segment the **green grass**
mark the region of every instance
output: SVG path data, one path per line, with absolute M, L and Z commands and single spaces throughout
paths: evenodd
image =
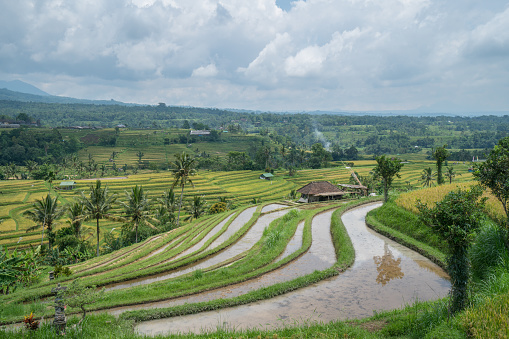
M 440 266 L 445 267 L 447 248 L 445 241 L 438 236 L 431 228 L 426 226 L 419 220 L 418 216 L 396 205 L 392 199 L 381 207 L 369 212 L 366 218 L 367 225 L 376 231 L 422 254 Z

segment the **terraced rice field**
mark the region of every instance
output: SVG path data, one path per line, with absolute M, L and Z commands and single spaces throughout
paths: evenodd
M 299 188 L 312 181 L 327 180 L 336 183 L 348 183 L 353 169 L 362 176 L 367 176 L 375 165 L 375 161 L 356 161 L 351 169 L 346 169 L 341 162 L 335 167 L 320 169 L 299 170 L 295 176 L 289 177 L 285 171 L 277 172 L 274 180 L 259 180 L 259 171 L 240 171 L 224 172 L 200 171 L 197 176 L 193 178 L 194 187 L 186 185 L 184 196 L 184 207 L 196 195 L 204 197 L 210 204 L 216 202 L 219 197 L 225 197 L 236 206 L 243 206 L 251 203 L 254 199 L 265 202 L 285 200 L 291 191 Z M 24 238 L 20 243 L 5 241 L 6 246 L 37 244 L 36 238 L 25 238 L 26 229 L 35 224 L 23 217 L 22 213 L 31 207 L 31 203 L 46 196 L 50 186 L 42 181 L 24 180 L 0 181 L 0 219 L 5 220 L 0 225 L 0 236 L 6 232 L 14 232 L 18 240 L 20 236 Z M 125 199 L 125 191 L 136 185 L 142 185 L 151 198 L 160 197 L 164 191 L 170 188 L 173 181 L 170 172 L 129 175 L 128 178 L 104 179 L 103 184 L 107 185 L 111 192 L 118 194 L 119 201 Z M 420 174 L 423 168 L 434 164 L 430 162 L 406 163 L 401 173 L 402 178 L 395 180 L 394 186 L 398 189 L 405 190 L 408 185 L 419 186 Z M 61 191 L 52 189 L 52 194 L 57 194 L 61 203 L 66 204 L 72 202 L 78 195 L 79 190 L 87 192 L 94 180 L 77 180 L 77 189 L 70 191 Z M 467 182 L 471 180 L 471 175 L 467 170 L 467 164 L 456 164 L 455 170 L 462 175 L 457 177 L 456 182 Z M 120 229 L 121 223 L 102 220 L 100 224 L 103 231 L 117 233 Z M 84 226 L 95 232 L 95 223 L 86 223 Z M 121 214 L 121 207 L 117 204 L 113 210 L 113 214 Z M 61 181 L 55 181 L 52 188 L 57 187 Z M 64 218 L 56 228 L 66 224 Z
M 41 299 L 49 297 L 51 288 L 57 283 L 65 285 L 78 276 L 84 284 L 106 287 L 106 294 L 93 306 L 99 310 L 103 309 L 116 315 L 135 310 L 155 311 L 168 312 L 181 305 L 180 311 L 190 311 L 196 305 L 250 295 L 251 293 L 315 274 L 316 270 L 327 271 L 330 276 L 335 274 L 337 246 L 331 238 L 333 210 L 370 202 L 366 199 L 309 205 L 303 210 L 291 204 L 275 203 L 244 207 L 230 212 L 205 217 L 166 233 L 155 236 L 143 242 L 70 267 L 74 274 L 70 277 L 61 277 L 53 281 L 47 279 L 29 289 L 0 297 L 2 305 L 8 305 Z M 428 271 L 438 270 L 421 258 L 413 257 L 395 260 L 401 267 L 395 271 L 404 271 L 408 280 L 398 281 L 402 275 L 384 277 L 395 281 L 390 288 L 373 281 L 377 273 L 371 254 L 365 256 L 360 251 L 357 255 L 362 265 L 368 264 L 371 268 L 367 279 L 363 265 L 357 272 L 371 283 L 373 293 L 387 292 L 387 298 L 400 300 L 392 294 L 399 294 L 406 285 L 412 286 L 404 292 L 415 297 L 415 288 L 421 289 L 426 285 L 428 291 L 419 291 L 419 299 L 437 298 L 447 292 L 449 286 L 446 278 Z M 338 302 L 329 300 L 330 294 L 349 299 L 358 298 L 346 290 L 335 292 L 331 289 L 339 288 L 338 281 L 342 281 L 335 278 L 288 295 L 289 307 L 305 314 L 319 303 L 338 306 Z M 368 240 L 366 231 L 357 235 L 352 234 L 352 241 L 369 242 L 376 253 L 392 258 L 400 256 L 406 250 L 386 240 Z M 263 309 L 283 306 L 285 302 L 268 300 L 262 303 Z M 268 316 L 277 323 L 279 312 L 273 309 L 269 312 L 254 312 L 260 315 Z M 355 285 L 369 286 L 352 278 L 346 280 Z M 317 296 L 308 298 L 308 293 L 328 296 L 324 299 Z M 41 310 L 45 317 L 51 316 L 51 310 Z M 154 329 L 150 322 L 139 326 L 141 332 L 143 326 Z M 423 266 L 422 272 L 413 273 L 414 268 Z M 379 304 L 368 303 L 372 310 L 377 309 Z M 211 317 L 206 314 L 199 314 L 204 320 Z M 397 302 L 383 307 L 398 307 Z M 189 324 L 197 324 L 192 315 Z M 251 313 L 248 318 L 256 320 L 256 316 Z M 242 326 L 233 320 L 231 326 Z M 416 276 L 422 285 L 415 284 Z M 156 317 L 155 312 L 147 317 Z M 227 312 L 238 312 L 233 308 Z M 244 308 L 239 314 L 246 314 Z M 169 323 L 175 320 L 165 319 Z
M 416 206 L 418 200 L 431 206 L 442 200 L 447 193 L 459 189 L 465 190 L 470 188 L 473 185 L 477 183 L 472 181 L 470 182 L 466 182 L 447 184 L 435 187 L 425 188 L 401 194 L 396 200 L 396 203 L 400 206 L 415 213 L 419 213 Z M 486 205 L 486 211 L 491 218 L 501 221 L 505 220 L 506 216 L 502 205 L 499 200 L 488 191 L 482 195 L 487 198 Z

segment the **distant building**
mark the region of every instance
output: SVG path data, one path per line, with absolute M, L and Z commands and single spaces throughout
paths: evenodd
M 20 124 L 12 123 L 5 122 L 0 124 L 0 128 L 19 128 L 20 126 Z
M 260 175 L 259 179 L 272 180 L 272 179 L 274 176 L 273 174 L 269 173 L 264 173 Z
M 343 196 L 348 193 L 341 190 L 336 186 L 327 181 L 319 181 L 315 182 L 312 182 L 304 186 L 296 191 L 301 194 L 301 198 L 297 201 L 300 202 L 308 203 L 315 202 L 342 199 Z
M 76 182 L 74 181 L 62 181 L 59 186 L 59 189 L 64 190 L 71 190 L 75 188 L 76 186 Z
M 210 135 L 211 131 L 209 130 L 191 130 L 190 133 L 191 136 L 199 136 Z

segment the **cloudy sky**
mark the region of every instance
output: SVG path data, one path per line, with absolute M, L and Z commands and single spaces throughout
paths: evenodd
M 509 1 L 448 0 L 178 0 L 0 0 L 0 80 L 23 80 L 51 94 L 89 99 L 110 99 L 147 104 L 190 105 L 194 106 L 264 110 L 409 110 L 423 108 L 432 111 L 509 111 Z

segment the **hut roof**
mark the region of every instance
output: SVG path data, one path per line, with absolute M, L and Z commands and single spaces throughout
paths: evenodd
M 321 195 L 338 195 L 345 194 L 338 187 L 334 185 L 327 181 L 318 181 L 316 182 L 312 182 L 304 186 L 296 191 L 302 194 Z
M 270 173 L 264 173 L 260 176 L 267 177 L 265 178 L 270 177 L 274 177 L 274 175 Z
M 75 181 L 62 181 L 60 184 L 60 186 L 72 186 L 76 185 Z

